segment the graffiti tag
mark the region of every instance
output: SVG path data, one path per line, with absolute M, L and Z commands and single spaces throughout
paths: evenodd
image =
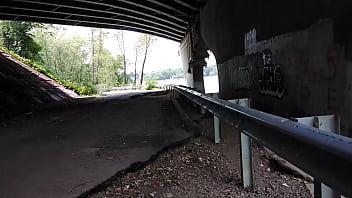
M 250 73 L 251 72 L 250 67 L 239 67 L 238 70 L 235 71 L 235 78 L 236 82 L 235 85 L 235 89 L 245 88 L 250 89 L 252 84 L 251 82 Z
M 272 62 L 272 54 L 270 50 L 267 49 L 263 51 L 263 61 L 264 65 L 263 67 L 259 69 L 258 81 L 259 85 L 259 92 L 263 95 L 273 96 L 274 97 L 281 98 L 284 96 L 283 75 L 283 70 L 281 64 L 275 64 L 275 66 Z

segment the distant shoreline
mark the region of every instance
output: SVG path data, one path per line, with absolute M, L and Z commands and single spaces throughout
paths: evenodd
M 207 76 L 204 76 L 204 80 L 205 92 L 208 93 L 218 93 L 219 91 L 219 85 L 218 76 L 216 75 L 211 75 Z M 176 79 L 172 79 L 158 80 L 157 81 L 160 86 L 171 84 L 178 85 L 186 85 L 185 79 L 183 78 L 174 78 Z

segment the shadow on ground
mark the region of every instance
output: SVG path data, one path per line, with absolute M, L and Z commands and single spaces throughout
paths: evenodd
M 133 163 L 147 161 L 154 155 L 164 148 L 189 138 L 194 134 L 187 132 L 170 99 L 170 95 L 148 94 L 148 95 L 130 98 L 115 98 L 111 97 L 107 100 L 98 100 L 92 99 L 87 103 L 71 105 L 44 111 L 30 113 L 0 121 L 0 154 L 1 158 L 0 169 L 0 187 L 1 197 L 75 197 L 98 185 L 118 172 L 127 168 Z

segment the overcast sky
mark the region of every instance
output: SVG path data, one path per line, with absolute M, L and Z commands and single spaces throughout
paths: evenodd
M 145 69 L 146 72 L 155 71 L 163 69 L 175 69 L 182 68 L 181 58 L 178 54 L 180 44 L 174 41 L 158 37 L 156 42 L 152 45 L 148 54 Z M 134 65 L 132 65 L 134 60 L 134 56 L 133 47 L 139 37 L 140 33 L 133 32 L 129 31 L 125 31 L 124 38 L 125 38 L 126 56 L 131 65 L 127 67 L 129 73 L 134 70 Z M 114 55 L 120 54 L 117 44 L 117 40 L 113 36 L 116 30 L 103 29 L 110 33 L 104 43 L 104 47 L 108 50 Z M 86 37 L 90 37 L 90 28 L 86 27 L 72 26 L 60 26 L 65 28 L 66 30 L 64 31 L 65 35 L 69 36 L 78 35 Z M 208 65 L 214 65 L 216 62 L 213 56 L 211 56 L 208 61 Z M 141 67 L 138 67 L 139 72 Z

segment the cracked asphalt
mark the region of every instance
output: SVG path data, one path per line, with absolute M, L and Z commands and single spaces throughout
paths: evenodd
M 186 130 L 170 99 L 170 95 L 163 95 L 150 93 L 144 96 L 132 97 L 112 96 L 105 100 L 100 100 L 89 99 L 89 103 L 83 103 L 37 112 L 31 112 L 15 117 L 8 118 L 0 121 L 0 197 L 7 198 L 27 197 L 46 198 L 76 197 L 100 184 L 118 172 L 127 168 L 132 164 L 136 162 L 146 161 L 166 147 L 183 141 L 194 135 Z

